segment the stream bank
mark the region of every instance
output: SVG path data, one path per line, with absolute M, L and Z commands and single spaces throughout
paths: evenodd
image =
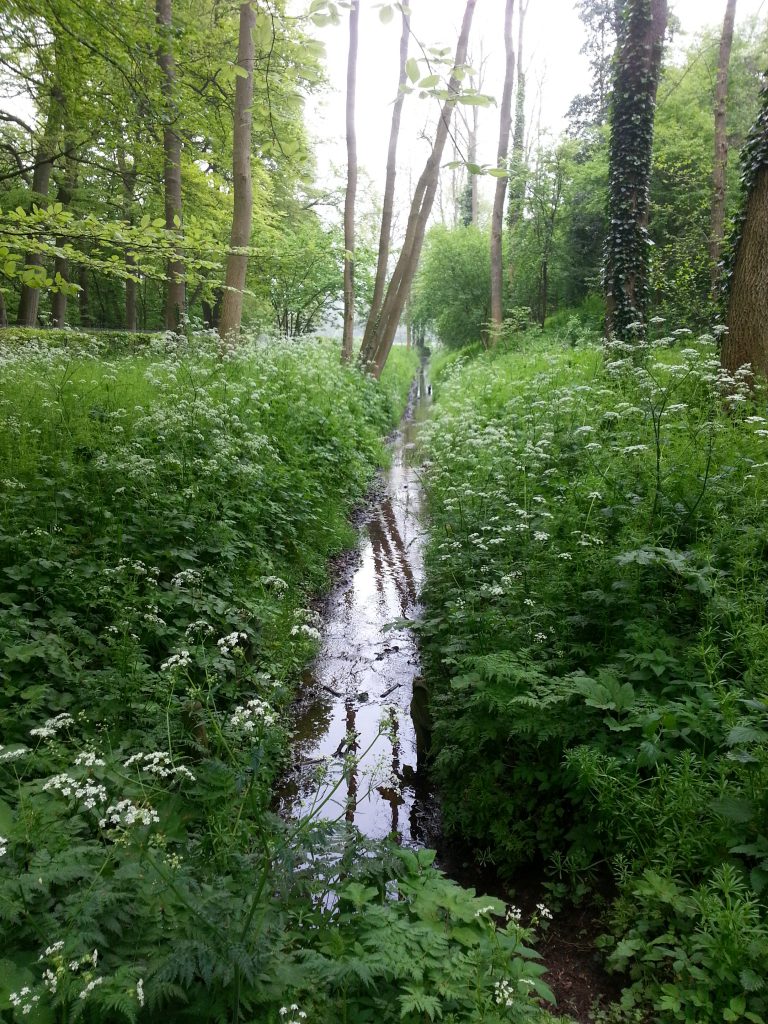
M 293 713 L 293 760 L 279 792 L 280 813 L 293 818 L 315 812 L 320 819 L 344 820 L 373 841 L 393 837 L 404 847 L 437 849 L 437 866 L 459 884 L 519 905 L 528 921 L 538 902 L 546 901 L 543 871 L 522 871 L 512 884 L 504 884 L 491 866 L 479 867 L 469 851 L 443 837 L 438 802 L 427 772 L 427 693 L 421 679 L 421 663 L 416 639 L 411 628 L 387 628 L 398 620 L 417 618 L 424 575 L 424 550 L 427 538 L 415 443 L 419 428 L 430 412 L 431 395 L 426 366 L 422 366 L 402 421 L 391 441 L 392 461 L 357 518 L 361 544 L 338 564 L 337 582 L 319 609 L 322 639 L 319 653 L 306 671 Z M 582 1024 L 591 1023 L 593 1004 L 619 998 L 620 986 L 602 970 L 593 942 L 601 929 L 593 906 L 564 909 L 536 943 L 551 974 L 548 979 L 558 999 L 558 1009 Z

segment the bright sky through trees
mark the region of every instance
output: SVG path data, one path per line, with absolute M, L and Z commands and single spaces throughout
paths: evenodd
M 535 125 L 540 113 L 541 128 L 557 135 L 565 126 L 565 113 L 574 95 L 589 90 L 588 60 L 579 53 L 585 34 L 572 0 L 531 0 L 526 21 L 525 65 L 528 76 L 528 125 Z M 360 164 L 381 191 L 391 109 L 397 75 L 398 20 L 382 26 L 373 0 L 366 0 L 361 6 L 360 49 L 358 69 L 358 152 Z M 332 91 L 317 102 L 307 122 L 319 141 L 318 168 L 321 178 L 331 180 L 333 167 L 344 167 L 343 114 L 347 35 L 346 24 L 317 31 L 326 46 Z M 488 63 L 484 90 L 499 99 L 503 72 L 503 0 L 481 0 L 476 11 L 470 51 L 475 64 L 479 64 L 481 50 Z M 461 12 L 460 0 L 413 0 L 413 32 L 425 46 L 454 45 Z M 404 108 L 400 164 L 403 174 L 398 192 L 407 187 L 408 169 L 422 165 L 427 144 L 417 138 L 435 114 L 435 103 L 411 98 Z M 675 51 L 689 44 L 696 33 L 711 26 L 720 31 L 726 0 L 674 0 L 669 7 L 683 26 L 675 41 Z M 479 163 L 493 163 L 498 131 L 496 110 L 480 113 Z M 740 0 L 737 9 L 737 25 L 768 10 L 767 0 Z M 711 54 L 714 78 L 717 56 L 716 46 Z

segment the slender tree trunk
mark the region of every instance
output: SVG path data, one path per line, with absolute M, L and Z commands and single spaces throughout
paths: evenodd
M 90 310 L 90 292 L 89 273 L 86 266 L 81 265 L 79 269 L 78 282 L 80 290 L 78 294 L 79 304 L 79 311 L 80 325 L 84 327 L 92 326 L 92 318 Z
M 77 168 L 72 158 L 74 147 L 67 148 L 67 165 L 64 178 L 60 182 L 56 198 L 56 202 L 66 206 L 71 202 L 76 182 Z M 64 328 L 66 323 L 66 317 L 68 296 L 66 291 L 60 290 L 53 293 L 51 302 L 52 322 L 54 328 Z M 57 274 L 66 282 L 69 278 L 69 269 L 68 260 L 63 256 L 56 256 L 54 263 L 54 281 Z M 61 247 L 66 243 L 65 237 L 58 237 L 56 246 Z
M 0 328 L 4 328 L 8 326 L 7 316 L 7 312 L 4 294 L 0 290 Z
M 174 97 L 176 76 L 172 42 L 172 0 L 156 0 L 156 16 L 160 40 L 157 55 L 158 64 L 162 73 L 161 87 L 164 99 L 164 126 L 163 135 L 165 210 L 166 230 L 180 240 L 182 225 L 181 139 L 174 127 L 175 113 Z M 167 288 L 165 310 L 165 329 L 176 330 L 186 314 L 185 298 L 184 265 L 181 253 L 178 249 L 167 265 Z
M 502 177 L 498 177 L 496 181 L 491 223 L 490 263 L 491 267 L 491 320 L 494 333 L 500 331 L 503 321 L 503 272 L 502 249 L 503 217 L 508 178 L 506 174 Z M 504 26 L 504 35 L 506 58 L 506 65 L 500 112 L 500 125 L 497 155 L 497 167 L 505 169 L 512 126 L 511 113 L 512 92 L 514 79 L 515 61 L 512 32 L 512 22 L 514 10 L 514 0 L 506 0 Z
M 407 76 L 406 69 L 410 31 L 409 12 L 412 8 L 412 3 L 409 8 L 402 8 L 402 28 L 400 44 L 398 90 L 393 109 L 389 141 L 384 195 L 376 274 L 371 306 L 360 353 L 360 361 L 364 366 L 371 356 L 371 341 L 385 291 L 392 229 L 396 179 L 396 162 L 400 123 L 405 94 L 403 90 Z
M 768 76 L 763 86 L 760 112 L 742 151 L 742 178 L 744 194 L 741 215 L 737 225 L 741 231 L 734 237 L 729 285 L 728 328 L 721 355 L 723 366 L 732 372 L 749 363 L 755 373 L 768 377 Z
M 119 149 L 117 155 L 117 159 L 123 190 L 123 219 L 128 223 L 133 223 L 135 193 L 136 171 L 135 160 L 129 163 L 123 150 Z M 125 317 L 126 329 L 131 332 L 136 330 L 138 321 L 137 312 L 138 290 L 137 281 L 126 278 L 125 283 Z M 136 259 L 132 252 L 128 251 L 125 255 L 126 270 L 130 273 L 136 273 Z
M 357 161 L 355 120 L 356 67 L 357 63 L 359 14 L 359 0 L 352 0 L 350 11 L 349 30 L 349 46 L 347 72 L 346 118 L 347 164 L 347 182 L 344 215 L 344 244 L 345 248 L 344 271 L 344 308 L 342 350 L 341 359 L 345 362 L 350 361 L 353 353 L 354 309 L 355 294 L 354 277 L 355 219 L 355 204 L 358 170 Z
M 507 225 L 511 242 L 523 217 L 527 182 L 527 169 L 525 161 L 525 107 L 526 85 L 523 61 L 524 26 L 529 0 L 521 1 L 518 6 L 518 33 L 515 114 L 512 149 L 512 172 L 509 184 L 509 195 Z M 514 267 L 512 255 L 512 244 L 510 250 L 508 275 L 510 286 L 514 279 Z
M 711 293 L 714 297 L 718 289 L 720 274 L 720 262 L 724 233 L 726 195 L 725 191 L 728 150 L 726 128 L 729 64 L 733 38 L 735 16 L 736 0 L 727 0 L 726 10 L 720 42 L 714 113 L 715 129 L 711 216 L 710 225 Z
M 56 142 L 61 128 L 63 113 L 63 94 L 57 85 L 53 86 L 45 129 L 36 154 L 32 185 L 32 201 L 37 202 L 45 200 L 48 194 L 55 155 Z M 17 326 L 34 327 L 37 323 L 40 289 L 24 284 L 21 289 L 17 318 Z M 43 267 L 43 260 L 41 254 L 29 254 L 25 261 L 25 268 Z
M 609 164 L 609 233 L 606 245 L 605 285 L 606 289 L 606 334 L 628 343 L 644 338 L 649 294 L 649 244 L 647 228 L 649 215 L 649 186 L 652 152 L 655 103 L 668 15 L 667 0 L 628 0 L 627 14 L 617 56 L 612 106 Z
M 246 253 L 235 251 L 247 247 L 250 242 L 253 205 L 251 165 L 252 111 L 254 84 L 254 63 L 255 55 L 253 34 L 256 18 L 252 0 L 240 4 L 238 53 L 237 62 L 248 74 L 236 80 L 234 116 L 233 164 L 234 186 L 234 208 L 230 243 L 232 251 L 228 254 L 221 317 L 219 330 L 222 338 L 240 333 L 248 258 Z
M 387 360 L 418 264 L 427 224 L 436 192 L 440 166 L 460 83 L 453 75 L 449 84 L 450 97 L 444 102 L 438 123 L 433 148 L 415 190 L 408 219 L 403 246 L 383 301 L 379 321 L 375 328 L 375 342 L 373 361 L 369 365 L 374 376 L 379 377 Z M 467 0 L 453 66 L 465 64 L 469 36 L 476 0 Z

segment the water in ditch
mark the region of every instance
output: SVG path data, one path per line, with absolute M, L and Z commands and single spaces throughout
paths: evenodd
M 343 574 L 323 608 L 322 646 L 306 677 L 294 713 L 293 763 L 281 795 L 282 812 L 295 818 L 313 811 L 321 819 L 348 821 L 372 840 L 392 836 L 405 846 L 430 845 L 434 834 L 435 806 L 428 793 L 424 769 L 426 742 L 426 695 L 420 684 L 419 653 L 410 628 L 388 628 L 392 623 L 418 615 L 425 533 L 415 437 L 431 401 L 425 368 L 421 370 L 409 408 L 391 444 L 392 461 L 363 516 L 359 550 L 349 572 Z

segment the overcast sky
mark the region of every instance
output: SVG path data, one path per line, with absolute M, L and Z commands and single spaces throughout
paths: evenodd
M 524 63 L 528 76 L 529 123 L 540 117 L 542 127 L 557 136 L 565 126 L 564 116 L 573 96 L 588 89 L 590 76 L 586 58 L 579 52 L 586 36 L 572 0 L 530 0 L 525 26 Z M 361 0 L 360 34 L 357 94 L 357 123 L 359 163 L 382 190 L 392 104 L 395 95 L 400 27 L 398 14 L 387 26 L 380 22 L 376 0 Z M 346 12 L 341 25 L 316 31 L 326 45 L 332 90 L 320 101 L 312 101 L 309 113 L 310 128 L 318 142 L 318 169 L 323 180 L 331 180 L 333 168 L 344 171 L 346 160 L 344 137 L 344 98 L 348 37 Z M 504 0 L 477 0 L 470 46 L 471 59 L 477 64 L 481 50 L 488 63 L 484 91 L 500 98 L 504 63 L 503 42 Z M 445 45 L 454 51 L 465 0 L 410 0 L 414 33 L 426 46 Z M 401 134 L 401 185 L 406 188 L 409 170 L 416 178 L 423 164 L 428 145 L 417 137 L 435 113 L 435 102 L 408 97 Z M 683 31 L 675 47 L 685 46 L 697 32 L 709 26 L 721 26 L 726 0 L 671 0 L 670 7 L 680 20 Z M 498 127 L 496 107 L 481 111 L 479 163 L 495 163 Z M 737 0 L 737 24 L 753 15 L 768 16 L 768 0 Z

